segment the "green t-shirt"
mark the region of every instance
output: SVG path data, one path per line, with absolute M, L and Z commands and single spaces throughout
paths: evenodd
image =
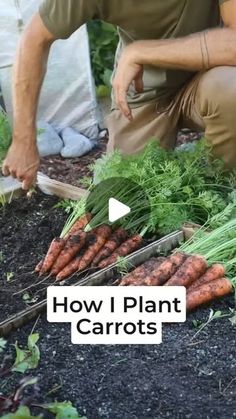
M 116 56 L 116 64 L 123 47 L 136 40 L 178 38 L 210 28 L 220 26 L 220 4 L 228 0 L 112 0 L 44 0 L 39 11 L 44 24 L 52 34 L 61 39 L 66 39 L 83 24 L 96 18 L 117 25 L 120 38 Z M 172 95 L 193 76 L 193 72 L 174 70 L 165 70 L 146 66 L 144 74 L 144 92 L 138 95 L 132 86 L 128 95 L 129 103 L 134 107 L 163 96 Z

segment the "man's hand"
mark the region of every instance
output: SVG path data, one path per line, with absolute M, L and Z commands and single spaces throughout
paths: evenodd
M 28 144 L 24 142 L 20 142 L 14 143 L 14 140 L 9 150 L 3 165 L 2 171 L 4 176 L 10 175 L 14 178 L 18 179 L 22 184 L 22 188 L 25 190 L 29 190 L 30 187 L 35 184 L 37 176 L 37 171 L 39 167 L 39 161 L 40 163 L 39 155 L 35 141 Z
M 131 110 L 127 102 L 127 93 L 132 82 L 134 82 L 134 86 L 137 93 L 141 93 L 143 90 L 143 66 L 135 62 L 135 52 L 132 44 L 124 50 L 124 51 L 119 61 L 115 77 L 113 82 L 113 86 L 115 97 L 116 103 L 119 108 L 126 118 L 128 118 L 131 122 L 132 118 Z
M 55 38 L 47 29 L 43 23 L 38 12 L 34 15 L 22 34 L 17 53 L 14 65 L 13 78 L 13 128 L 13 141 L 3 165 L 3 173 L 5 176 L 10 175 L 22 182 L 22 189 L 27 190 L 35 183 L 37 172 L 39 165 L 39 155 L 36 143 L 36 122 L 37 108 L 40 92 L 47 66 L 47 62 L 50 48 Z

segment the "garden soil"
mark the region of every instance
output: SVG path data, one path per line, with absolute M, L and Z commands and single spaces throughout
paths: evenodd
M 76 405 L 81 414 L 90 419 L 156 419 L 160 418 L 183 419 L 231 419 L 236 417 L 236 329 L 227 318 L 214 321 L 197 336 L 192 320 L 206 321 L 209 315 L 209 308 L 204 308 L 190 315 L 186 323 L 179 325 L 164 325 L 163 345 L 143 346 L 72 346 L 70 338 L 70 326 L 61 324 L 49 324 L 44 314 L 39 318 L 37 324 L 33 322 L 13 333 L 8 339 L 6 366 L 10 366 L 14 361 L 14 349 L 12 345 L 16 341 L 25 348 L 27 337 L 33 329 L 40 334 L 39 347 L 42 354 L 38 369 L 30 371 L 29 375 L 39 379 L 39 394 L 31 395 L 35 403 L 57 400 L 61 401 L 70 400 Z M 52 208 L 59 201 L 55 198 L 47 197 L 37 193 L 28 202 L 26 198 L 13 202 L 4 209 L 0 217 L 0 247 L 1 253 L 0 276 L 1 283 L 0 302 L 0 316 L 5 318 L 6 312 L 10 314 L 14 305 L 18 308 L 25 306 L 25 302 L 12 298 L 8 286 L 15 287 L 15 281 L 22 283 L 22 288 L 32 280 L 32 270 L 46 249 L 51 239 L 60 233 L 65 220 L 65 215 L 61 210 Z M 9 395 L 19 383 L 22 377 L 19 373 L 9 374 L 5 373 L 0 379 L 0 394 Z M 234 298 L 230 297 L 214 304 L 212 308 L 228 312 L 229 307 L 234 308 Z M 12 283 L 6 283 L 7 273 L 13 273 Z

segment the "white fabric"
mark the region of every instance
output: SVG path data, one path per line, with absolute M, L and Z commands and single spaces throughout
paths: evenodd
M 94 84 L 91 71 L 88 37 L 86 25 L 77 30 L 68 40 L 60 40 L 55 42 L 52 47 L 50 54 L 47 73 L 42 90 L 38 112 L 38 119 L 51 123 L 58 132 L 69 126 L 74 128 L 85 135 L 93 139 L 98 138 L 98 122 L 97 105 Z M 5 104 L 9 115 L 12 116 L 12 106 L 11 89 L 12 67 L 17 46 L 20 36 L 20 31 L 18 25 L 18 19 L 22 16 L 24 24 L 28 22 L 33 13 L 37 11 L 41 0 L 0 0 L 0 82 L 3 93 Z M 17 2 L 19 3 L 20 9 L 17 8 Z

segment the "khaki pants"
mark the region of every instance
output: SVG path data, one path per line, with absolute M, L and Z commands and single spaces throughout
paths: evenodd
M 112 111 L 108 118 L 109 140 L 108 153 L 115 149 L 119 149 L 125 154 L 132 154 L 140 152 L 148 141 L 152 138 L 157 138 L 162 146 L 169 149 L 174 148 L 176 143 L 177 133 L 180 128 L 189 128 L 199 131 L 205 130 L 205 136 L 212 150 L 214 156 L 223 160 L 228 168 L 236 168 L 236 67 L 217 67 L 206 72 L 200 73 L 192 79 L 190 83 L 183 87 L 172 101 L 167 104 L 153 102 L 140 107 L 133 110 L 133 121 L 129 122 L 121 113 L 119 110 Z

